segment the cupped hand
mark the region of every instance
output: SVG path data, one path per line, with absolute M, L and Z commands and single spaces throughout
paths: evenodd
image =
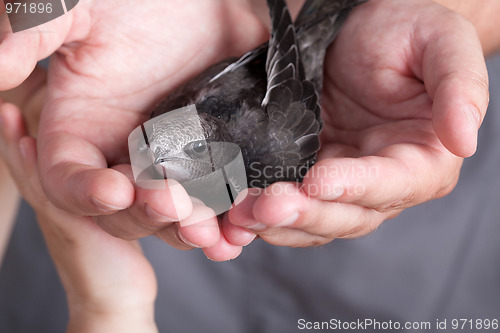
M 149 190 L 134 186 L 128 162 L 127 138 L 130 132 L 149 118 L 150 110 L 161 98 L 178 85 L 218 60 L 242 54 L 266 39 L 267 32 L 245 1 L 89 1 L 82 1 L 70 12 L 60 18 L 27 32 L 7 35 L 0 46 L 0 55 L 4 60 L 0 66 L 0 87 L 5 89 L 19 84 L 29 73 L 37 60 L 55 51 L 50 64 L 47 92 L 38 135 L 39 163 L 42 185 L 50 201 L 66 211 L 83 216 L 96 216 L 99 225 L 111 234 L 124 239 L 134 239 L 155 233 L 175 247 L 188 249 L 194 246 L 205 248 L 205 254 L 215 260 L 226 260 L 239 255 L 241 247 L 231 245 L 222 237 L 216 217 L 191 225 L 182 222 L 196 210 L 185 191 L 176 186 L 165 190 Z
M 302 184 L 276 183 L 262 191 L 253 189 L 242 204 L 229 212 L 224 224 L 224 235 L 232 244 L 241 244 L 249 231 L 253 231 L 269 243 L 290 246 L 303 246 L 323 244 L 336 238 L 357 237 L 373 231 L 386 219 L 396 216 L 401 210 L 447 194 L 453 189 L 458 179 L 463 158 L 472 155 L 476 149 L 478 129 L 484 117 L 488 103 L 488 78 L 480 43 L 473 26 L 462 17 L 431 1 L 423 0 L 372 0 L 355 9 L 345 24 L 337 40 L 327 53 L 322 101 L 325 126 L 322 133 L 322 145 L 316 165 L 310 169 Z

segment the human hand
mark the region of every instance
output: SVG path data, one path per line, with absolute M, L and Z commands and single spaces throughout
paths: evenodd
M 37 167 L 36 145 L 35 140 L 27 135 L 22 117 L 18 108 L 12 104 L 0 102 L 0 153 L 7 164 L 20 191 L 36 212 L 41 229 L 67 294 L 70 315 L 69 332 L 119 331 L 124 332 L 156 332 L 153 307 L 157 291 L 156 279 L 151 265 L 143 255 L 139 244 L 135 241 L 126 241 L 113 237 L 98 227 L 90 217 L 77 217 L 55 207 L 48 201 L 41 187 Z
M 405 208 L 448 194 L 457 182 L 463 158 L 472 155 L 476 149 L 477 132 L 488 106 L 488 78 L 480 44 L 473 26 L 462 17 L 431 1 L 423 0 L 400 1 L 396 0 L 372 0 L 353 11 L 335 43 L 329 50 L 325 63 L 325 76 L 322 100 L 325 125 L 322 134 L 322 144 L 317 163 L 308 173 L 302 184 L 275 183 L 263 191 L 252 189 L 243 203 L 227 213 L 223 227 L 225 236 L 232 244 L 240 244 L 242 234 L 252 230 L 271 245 L 304 246 L 324 244 L 335 238 L 349 238 L 362 236 L 374 230 L 385 220 L 395 216 Z
M 134 187 L 128 161 L 127 137 L 133 129 L 148 119 L 150 110 L 167 92 L 212 63 L 232 55 L 239 55 L 257 45 L 267 37 L 267 32 L 251 12 L 244 1 L 210 1 L 168 2 L 159 0 L 146 2 L 132 1 L 83 1 L 69 13 L 30 32 L 7 35 L 0 47 L 0 56 L 5 60 L 0 66 L 0 87 L 4 89 L 15 86 L 25 77 L 36 60 L 57 50 L 51 61 L 45 106 L 42 114 L 39 134 L 40 167 L 42 185 L 50 201 L 62 209 L 83 216 L 95 216 L 99 225 L 111 234 L 124 239 L 134 239 L 155 234 L 177 248 L 186 249 L 196 246 L 204 248 L 206 255 L 215 260 L 232 259 L 240 253 L 242 247 L 231 245 L 222 237 L 216 217 L 191 225 L 187 217 L 193 214 L 193 206 L 185 191 L 176 186 L 166 190 L 150 190 Z M 228 25 L 239 29 L 227 29 Z

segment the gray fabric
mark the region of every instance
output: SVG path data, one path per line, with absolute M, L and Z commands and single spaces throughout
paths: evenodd
M 4 262 L 0 270 L 0 332 L 4 333 L 41 332 L 64 332 L 68 318 L 65 296 L 61 284 L 49 255 L 40 231 L 36 223 L 35 215 L 29 205 L 23 202 L 21 206 L 14 230 L 6 252 Z
M 204 258 L 201 251 L 180 252 L 153 238 L 144 239 L 143 245 L 158 274 L 159 291 L 155 316 L 161 332 L 296 332 L 299 318 L 311 321 L 328 321 L 333 318 L 345 321 L 369 318 L 385 321 L 429 321 L 434 324 L 437 319 L 448 318 L 448 329 L 453 318 L 500 318 L 500 178 L 498 174 L 500 165 L 500 55 L 488 60 L 492 92 L 490 108 L 480 133 L 478 153 L 465 161 L 459 185 L 451 195 L 407 210 L 395 219 L 384 223 L 374 234 L 355 240 L 338 240 L 320 248 L 298 249 L 274 247 L 258 241 L 247 247 L 238 259 L 225 263 L 214 263 Z M 67 318 L 63 294 L 52 264 L 41 243 L 39 230 L 24 205 L 0 273 L 0 332 L 62 332 Z

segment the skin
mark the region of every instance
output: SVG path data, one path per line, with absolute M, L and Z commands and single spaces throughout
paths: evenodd
M 486 80 L 480 46 L 469 23 L 428 1 L 407 1 L 410 5 L 418 7 L 411 14 L 427 9 L 426 14 L 417 15 L 423 20 L 430 14 L 439 16 L 439 20 L 432 20 L 420 34 L 430 37 L 419 41 L 441 55 L 447 55 L 447 63 L 432 63 L 440 57 L 428 57 L 428 70 L 423 72 L 423 63 L 405 55 L 398 45 L 407 45 L 408 30 L 395 29 L 382 9 L 385 5 L 404 16 L 409 14 L 393 0 L 374 1 L 375 18 L 367 19 L 361 7 L 353 14 L 336 44 L 328 54 L 327 86 L 331 86 L 331 92 L 324 95 L 325 113 L 328 128 L 337 128 L 339 135 L 333 138 L 325 135 L 321 155 L 322 163 L 328 166 L 361 165 L 365 163 L 379 163 L 378 176 L 331 180 L 335 184 L 345 181 L 362 183 L 367 191 L 357 196 L 346 191 L 334 201 L 335 193 L 322 193 L 314 197 L 293 184 L 278 183 L 259 196 L 252 196 L 223 218 L 224 237 L 237 244 L 249 243 L 257 234 L 247 228 L 257 223 L 258 234 L 271 243 L 294 246 L 321 244 L 335 237 L 351 237 L 376 227 L 378 222 L 397 213 L 404 207 L 444 194 L 453 188 L 462 160 L 445 149 L 440 139 L 451 138 L 446 147 L 465 156 L 473 154 L 477 128 L 469 124 L 469 118 L 454 107 L 471 103 L 477 106 L 482 118 L 487 101 Z M 41 188 L 34 140 L 27 135 L 16 107 L 2 102 L 0 106 L 0 118 L 6 126 L 2 126 L 0 151 L 10 167 L 21 191 L 35 208 L 40 218 L 42 228 L 69 296 L 72 319 L 69 330 L 89 332 L 101 326 L 133 329 L 137 325 L 155 330 L 150 321 L 156 285 L 152 271 L 133 242 L 119 240 L 96 228 L 91 219 L 78 217 L 56 208 L 47 198 Z M 9 61 L 0 63 L 0 82 L 4 88 L 15 86 L 30 73 L 30 61 L 45 56 L 50 48 L 57 48 L 54 41 L 75 42 L 63 53 L 71 57 L 81 46 L 77 40 L 85 35 L 77 26 L 80 21 L 72 13 L 49 25 L 58 32 L 49 40 L 39 40 L 44 34 L 21 34 L 0 44 L 0 54 Z M 427 111 L 421 119 L 398 120 L 396 110 L 410 110 L 417 100 L 426 102 Z M 404 87 L 397 90 L 408 94 L 406 102 L 394 103 L 405 99 L 395 91 L 373 90 L 388 79 L 397 81 Z M 356 127 L 334 114 L 349 105 L 361 124 Z M 387 30 L 406 44 L 392 43 L 393 50 L 370 47 L 376 37 L 378 43 L 392 41 Z M 458 139 L 451 127 L 434 114 L 443 114 L 466 130 Z M 226 242 L 218 247 L 218 259 L 228 258 L 234 248 Z M 365 24 L 378 29 L 363 28 L 370 38 L 362 38 L 354 21 L 364 19 Z M 300 209 L 297 220 L 288 226 L 275 226 L 290 217 L 296 207 Z M 338 75 L 339 69 L 348 65 L 353 74 L 351 80 Z M 357 67 L 341 58 L 342 52 L 361 55 L 352 59 Z M 409 181 L 413 183 L 414 195 L 401 196 Z M 351 92 L 357 83 L 370 87 L 361 91 L 361 97 Z M 463 47 L 472 53 L 457 51 L 454 41 L 458 36 Z M 445 75 L 440 69 L 465 76 L 456 82 L 451 74 Z M 16 46 L 32 45 L 21 54 L 16 54 Z M 354 79 L 373 72 L 377 74 L 365 81 Z M 113 288 L 110 284 L 117 276 L 125 277 Z M 131 300 L 129 310 L 122 306 L 124 297 Z M 396 140 L 392 144 L 385 134 L 388 129 Z M 415 168 L 412 158 L 418 158 L 423 167 Z M 320 180 L 331 181 L 312 177 L 307 179 L 306 185 Z M 283 190 L 280 197 L 271 192 L 274 187 Z M 369 110 L 373 124 L 363 121 Z M 408 90 L 425 97 L 412 99 Z M 375 93 L 382 95 L 374 101 L 383 101 L 378 105 L 373 103 Z M 11 68 L 1 67 L 8 62 L 18 65 Z M 426 131 L 413 130 L 412 122 Z M 53 80 L 47 88 L 57 91 Z M 432 180 L 425 172 L 432 166 Z M 54 62 L 65 70 L 66 62 Z M 53 108 L 45 107 L 44 113 L 51 114 Z M 381 112 L 393 109 L 392 117 Z M 70 134 L 75 122 L 67 124 Z M 380 32 L 385 23 L 391 28 Z M 71 107 L 70 100 L 59 102 Z M 445 96 L 439 105 L 439 92 Z M 437 22 L 447 30 L 433 26 Z M 69 73 L 69 80 L 79 81 Z M 24 62 L 15 62 L 20 56 Z M 473 144 L 460 145 L 471 140 Z M 119 70 L 111 66 L 114 74 Z M 182 80 L 174 75 L 172 79 Z
M 4 163 L 0 160 L 0 211 L 3 213 L 0 217 L 0 267 L 1 267 L 4 255 L 11 233 L 18 207 L 19 196 L 18 196 L 16 187 L 9 174 L 8 169 Z
M 493 0 L 476 1 L 462 0 L 436 0 L 436 2 L 467 18 L 475 27 L 482 45 L 483 50 L 485 55 L 489 55 L 500 49 L 500 30 L 496 27 L 494 19 L 495 19 L 500 11 L 500 2 Z
M 215 260 L 227 260 L 239 255 L 242 246 L 252 241 L 256 234 L 272 244 L 295 246 L 323 244 L 337 237 L 356 237 L 374 230 L 381 222 L 398 214 L 402 209 L 449 193 L 457 181 L 462 159 L 475 151 L 477 131 L 488 103 L 487 76 L 480 44 L 473 26 L 463 18 L 428 0 L 411 0 L 403 9 L 398 1 L 371 1 L 354 10 L 337 41 L 327 54 L 323 100 L 325 125 L 320 161 L 305 179 L 303 187 L 282 183 L 274 184 L 258 197 L 254 195 L 223 218 L 221 231 L 215 218 L 209 218 L 195 225 L 184 219 L 200 207 L 192 204 L 185 192 L 176 187 L 165 191 L 134 188 L 129 168 L 122 164 L 127 161 L 126 140 L 128 133 L 147 118 L 150 108 L 164 93 L 213 62 L 232 54 L 240 54 L 265 39 L 263 26 L 245 2 L 222 2 L 216 7 L 201 1 L 197 5 L 178 4 L 177 10 L 185 14 L 180 23 L 177 15 L 149 23 L 148 28 L 129 30 L 133 24 L 120 26 L 121 19 L 130 24 L 141 15 L 128 16 L 132 11 L 121 12 L 112 6 L 114 2 L 83 4 L 48 28 L 56 30 L 56 36 L 42 34 L 8 35 L 0 47 L 0 53 L 15 54 L 15 45 L 38 44 L 37 59 L 51 49 L 59 49 L 51 64 L 44 108 L 39 130 L 40 170 L 43 187 L 50 201 L 59 207 L 74 214 L 95 216 L 97 223 L 110 234 L 125 239 L 136 239 L 154 233 L 177 248 L 202 247 L 207 256 Z M 3 76 L 2 86 L 15 84 L 20 69 Z M 349 176 L 349 170 L 376 170 L 368 177 Z M 207 20 L 197 20 L 199 31 L 184 27 L 197 14 Z M 176 29 L 193 33 L 179 43 Z M 231 25 L 236 18 L 240 29 L 229 32 L 222 26 Z M 323 170 L 341 170 L 340 175 L 321 176 Z M 150 32 L 152 25 L 166 33 L 153 36 Z M 133 53 L 128 52 L 140 40 L 144 47 Z M 104 12 L 110 12 L 105 21 L 96 19 Z M 444 18 L 446 23 L 436 26 L 433 20 Z M 186 62 L 184 54 L 194 54 L 194 58 Z M 296 12 L 299 2 L 292 2 L 292 12 Z M 151 2 L 152 9 L 165 5 Z M 435 60 L 447 58 L 445 63 Z M 185 220 L 179 224 L 171 221 Z
M 46 79 L 45 71 L 37 68 L 24 83 L 12 91 L 0 92 L 0 102 L 7 101 L 19 106 L 24 111 L 26 115 L 30 115 L 29 121 L 26 125 L 30 133 L 36 134 L 37 130 L 39 115 L 43 101 Z M 0 210 L 2 213 L 0 217 L 0 268 L 3 257 L 15 220 L 16 213 L 18 208 L 19 197 L 15 183 L 10 176 L 8 166 L 0 159 Z
M 188 243 L 211 249 L 205 252 L 211 259 L 224 260 L 236 257 L 241 251 L 241 246 L 232 246 L 222 237 L 216 217 L 209 218 L 193 226 L 186 218 L 195 210 L 204 208 L 193 204 L 184 191 L 177 186 L 170 190 L 147 190 L 134 186 L 130 170 L 124 163 L 128 162 L 127 136 L 133 129 L 149 118 L 150 110 L 169 90 L 213 63 L 227 57 L 241 54 L 265 40 L 267 31 L 243 1 L 219 1 L 216 5 L 211 1 L 200 0 L 195 2 L 166 1 L 150 1 L 146 3 L 131 1 L 83 2 L 68 14 L 26 33 L 6 35 L 0 47 L 0 54 L 4 60 L 0 65 L 0 88 L 6 89 L 16 86 L 28 75 L 37 60 L 56 50 L 51 63 L 44 106 L 38 135 L 40 156 L 39 164 L 43 188 L 49 199 L 57 206 L 76 215 L 93 216 L 101 227 L 111 234 L 124 239 L 134 239 L 155 234 L 177 248 L 186 249 L 192 248 Z M 151 12 L 165 13 L 151 20 Z M 227 30 L 226 26 L 238 26 L 242 29 Z M 148 17 L 148 25 L 144 25 L 143 16 Z M 183 220 L 180 225 L 171 221 Z M 39 31 L 53 31 L 50 35 Z M 162 31 L 154 35 L 150 31 Z
M 448 194 L 456 184 L 463 158 L 472 155 L 476 150 L 477 132 L 488 106 L 488 79 L 481 46 L 473 26 L 462 17 L 430 1 L 406 1 L 404 7 L 397 1 L 371 1 L 356 9 L 348 19 L 338 39 L 328 52 L 325 64 L 325 79 L 322 100 L 325 125 L 322 134 L 322 146 L 317 163 L 310 171 L 302 184 L 276 183 L 261 192 L 253 189 L 243 204 L 230 211 L 223 228 L 226 238 L 235 245 L 245 238 L 243 229 L 252 231 L 271 244 L 289 246 L 307 246 L 324 244 L 334 239 L 359 237 L 375 230 L 382 222 L 399 214 L 403 209 Z
M 68 332 L 101 332 L 108 327 L 110 331 L 131 332 L 157 332 L 153 308 L 157 290 L 156 278 L 153 270 L 147 259 L 143 255 L 138 241 L 127 241 L 113 237 L 97 226 L 90 217 L 77 217 L 56 207 L 47 199 L 41 187 L 37 164 L 36 142 L 28 134 L 18 107 L 12 104 L 0 102 L 0 154 L 6 162 L 11 174 L 21 193 L 37 213 L 37 219 L 66 292 L 68 301 L 70 317 Z

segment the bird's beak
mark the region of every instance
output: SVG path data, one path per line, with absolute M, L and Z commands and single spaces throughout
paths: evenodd
M 167 161 L 171 159 L 167 158 L 161 157 L 156 157 L 154 161 L 154 164 L 157 165 Z
M 172 161 L 176 161 L 181 160 L 177 157 L 167 157 L 157 156 L 159 157 L 155 157 L 154 162 L 155 166 L 156 165 L 166 162 Z

